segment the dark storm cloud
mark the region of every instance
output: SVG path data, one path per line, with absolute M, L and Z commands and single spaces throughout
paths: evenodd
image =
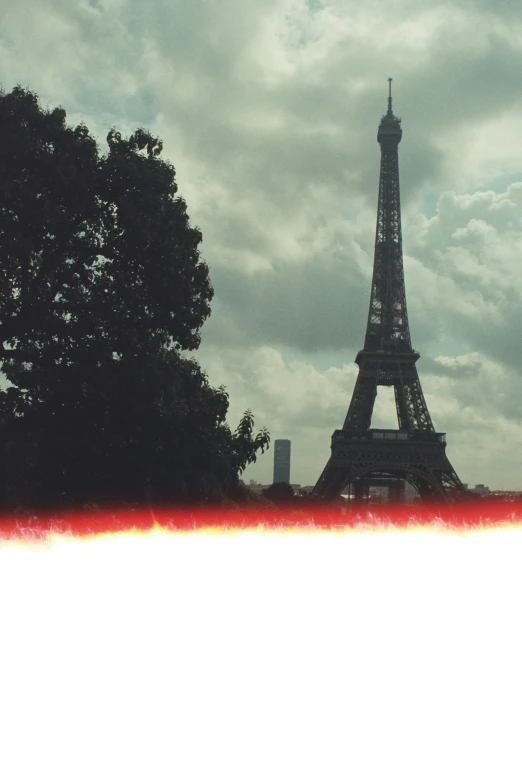
M 242 345 L 257 345 L 270 344 L 296 348 L 308 354 L 328 349 L 345 348 L 356 350 L 363 339 L 368 309 L 370 280 L 343 255 L 331 255 L 326 258 L 293 265 L 281 264 L 246 275 L 235 269 L 217 266 L 212 275 L 216 293 L 213 322 L 209 322 L 205 332 L 205 339 L 212 342 L 236 338 Z

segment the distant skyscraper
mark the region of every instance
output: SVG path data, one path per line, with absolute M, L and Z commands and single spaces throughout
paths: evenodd
M 285 482 L 290 484 L 290 464 L 291 442 L 290 440 L 279 439 L 274 441 L 274 464 L 273 483 Z

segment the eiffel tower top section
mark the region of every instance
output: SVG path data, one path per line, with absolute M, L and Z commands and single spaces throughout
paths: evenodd
M 382 116 L 378 132 L 377 140 L 381 144 L 386 141 L 392 141 L 398 144 L 402 137 L 401 120 L 393 114 L 392 105 L 391 86 L 392 78 L 388 79 L 389 83 L 388 110 L 386 114 Z
M 406 304 L 403 263 L 398 156 L 398 145 L 402 136 L 401 121 L 392 113 L 391 78 L 389 84 L 388 111 L 382 118 L 379 126 L 377 138 L 381 148 L 381 161 L 373 276 L 368 320 L 364 348 L 364 352 L 413 353 L 410 336 Z

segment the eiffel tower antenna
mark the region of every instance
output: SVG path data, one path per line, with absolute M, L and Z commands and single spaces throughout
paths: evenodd
M 446 455 L 445 433 L 436 433 L 426 404 L 415 364 L 420 355 L 412 348 L 406 303 L 403 263 L 398 157 L 398 146 L 402 137 L 401 121 L 392 111 L 391 81 L 389 77 L 388 112 L 381 119 L 377 136 L 381 151 L 381 160 L 374 261 L 368 318 L 364 346 L 355 359 L 359 372 L 343 428 L 332 435 L 331 456 L 314 489 L 316 497 L 335 498 L 348 486 L 350 495 L 361 496 L 367 495 L 371 486 L 386 486 L 400 493 L 406 481 L 415 488 L 422 497 L 450 498 L 466 491 Z M 371 429 L 371 422 L 378 386 L 394 386 L 398 430 Z

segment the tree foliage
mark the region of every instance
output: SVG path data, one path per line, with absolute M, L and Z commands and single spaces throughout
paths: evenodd
M 10 94 L 0 94 L 0 130 L 3 142 L 0 153 L 0 361 L 10 386 L 0 394 L 0 422 L 3 434 L 3 471 L 0 483 L 4 505 L 16 505 L 23 498 L 33 503 L 140 500 L 217 499 L 237 494 L 239 473 L 269 445 L 266 430 L 254 435 L 252 414 L 247 411 L 234 434 L 225 423 L 229 400 L 224 389 L 213 389 L 196 362 L 181 353 L 199 347 L 201 326 L 209 315 L 212 292 L 207 266 L 200 256 L 201 231 L 190 224 L 184 200 L 178 196 L 173 165 L 161 159 L 162 143 L 142 128 L 125 139 L 113 129 L 107 136 L 108 151 L 102 155 L 85 125 L 68 128 L 64 109 L 42 110 L 35 94 L 16 87 Z
M 271 501 L 277 505 L 282 505 L 294 503 L 295 499 L 294 491 L 291 485 L 287 482 L 277 482 L 264 489 L 262 493 L 264 498 Z

